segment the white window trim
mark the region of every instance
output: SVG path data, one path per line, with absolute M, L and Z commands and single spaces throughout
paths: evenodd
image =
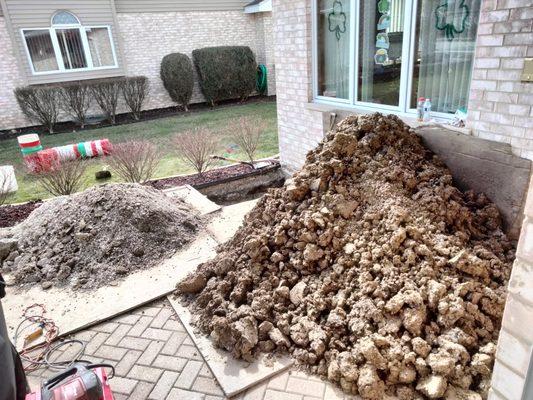
M 318 11 L 317 0 L 313 0 L 311 9 L 312 15 L 312 86 L 313 102 L 327 105 L 348 107 L 355 110 L 360 110 L 381 112 L 385 111 L 405 117 L 416 117 L 416 109 L 410 107 L 411 92 L 413 87 L 414 51 L 416 40 L 416 16 L 418 1 L 405 0 L 404 16 L 404 27 L 402 49 L 402 62 L 400 78 L 399 105 L 395 106 L 358 101 L 358 86 L 355 75 L 359 68 L 359 35 L 354 33 L 359 31 L 360 0 L 350 0 L 350 53 L 349 58 L 354 61 L 350 64 L 350 88 L 349 99 L 342 99 L 318 95 Z M 438 112 L 431 112 L 432 117 L 437 120 L 449 121 L 455 118 L 453 114 Z
M 66 24 L 64 25 L 59 25 L 43 28 L 22 28 L 20 31 L 26 55 L 32 75 L 37 76 L 70 73 L 96 71 L 112 69 L 118 68 L 117 57 L 112 32 L 112 27 L 108 25 L 92 25 L 88 26 L 79 24 Z M 49 71 L 35 71 L 25 36 L 25 31 L 48 31 L 51 39 L 58 68 L 57 70 Z M 66 69 L 64 63 L 56 33 L 56 29 L 78 29 L 83 45 L 83 50 L 87 63 L 88 67 L 75 69 Z M 86 29 L 97 29 L 102 28 L 107 29 L 113 57 L 114 64 L 109 66 L 94 67 L 89 47 Z

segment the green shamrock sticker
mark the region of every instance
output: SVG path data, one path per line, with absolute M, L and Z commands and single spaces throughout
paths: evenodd
M 378 3 L 378 11 L 382 14 L 388 13 L 390 9 L 390 1 L 388 0 L 380 0 Z
M 436 8 L 435 12 L 436 20 L 436 29 L 445 31 L 446 37 L 449 41 L 453 40 L 456 34 L 462 33 L 466 28 L 467 20 L 470 14 L 469 8 L 465 4 L 465 0 L 461 0 L 457 10 L 453 7 L 449 6 L 448 2 L 445 3 Z
M 332 11 L 328 15 L 328 28 L 330 32 L 334 32 L 336 37 L 339 42 L 342 34 L 346 32 L 346 15 L 343 11 L 343 4 L 338 0 L 334 0 L 332 7 Z

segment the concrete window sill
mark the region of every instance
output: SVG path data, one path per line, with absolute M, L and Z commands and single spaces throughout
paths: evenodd
M 366 109 L 362 109 L 346 105 L 338 104 L 340 105 L 335 105 L 313 102 L 309 102 L 304 105 L 307 110 L 325 113 L 332 113 L 341 114 L 342 116 L 353 115 L 353 114 L 360 115 L 369 114 L 377 111 L 373 111 Z M 471 135 L 471 128 L 466 128 L 458 127 L 451 125 L 445 119 L 437 119 L 436 121 L 428 123 L 420 122 L 417 119 L 407 115 L 397 114 L 407 125 L 413 128 L 417 128 L 427 126 L 437 126 L 467 135 Z M 388 110 L 384 110 L 383 114 L 389 114 Z

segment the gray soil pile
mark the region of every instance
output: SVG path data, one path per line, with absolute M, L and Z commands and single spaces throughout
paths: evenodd
M 221 247 L 215 259 L 205 264 L 177 285 L 195 315 L 194 325 L 211 337 L 216 345 L 231 352 L 234 357 L 252 360 L 258 352 L 288 352 L 311 371 L 341 386 L 346 393 L 358 394 L 365 399 L 385 399 L 388 395 L 403 399 L 481 399 L 487 396 L 497 337 L 504 306 L 505 290 L 515 249 L 502 232 L 498 210 L 482 195 L 461 192 L 453 186 L 450 172 L 397 117 L 375 115 L 347 118 L 314 150 L 308 154 L 305 165 L 284 188 L 272 190 L 261 199 L 232 240 Z
M 20 284 L 41 282 L 43 287 L 60 286 L 68 283 L 76 287 L 93 288 L 108 284 L 133 271 L 151 266 L 173 253 L 195 237 L 200 223 L 194 212 L 184 203 L 152 188 L 133 184 L 117 184 L 98 187 L 67 197 L 58 198 L 45 203 L 31 214 L 25 221 L 12 229 L 10 237 L 1 239 L 0 256 L 4 271 L 12 271 L 15 282 Z

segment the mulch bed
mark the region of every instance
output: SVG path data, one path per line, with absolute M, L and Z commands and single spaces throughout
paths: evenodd
M 32 201 L 24 204 L 18 205 L 7 205 L 0 207 L 0 228 L 3 228 L 13 226 L 27 218 L 32 211 L 39 207 L 42 203 L 42 201 L 38 200 L 36 201 Z
M 183 185 L 188 184 L 194 187 L 205 184 L 220 181 L 227 179 L 252 173 L 254 170 L 251 166 L 243 164 L 238 164 L 227 167 L 215 169 L 204 172 L 202 175 L 196 174 L 160 179 L 158 179 L 147 182 L 148 185 L 160 190 Z M 13 226 L 27 218 L 31 212 L 42 204 L 42 201 L 38 200 L 19 205 L 8 205 L 0 207 L 0 228 Z M 274 165 L 279 163 L 273 159 L 269 161 Z

